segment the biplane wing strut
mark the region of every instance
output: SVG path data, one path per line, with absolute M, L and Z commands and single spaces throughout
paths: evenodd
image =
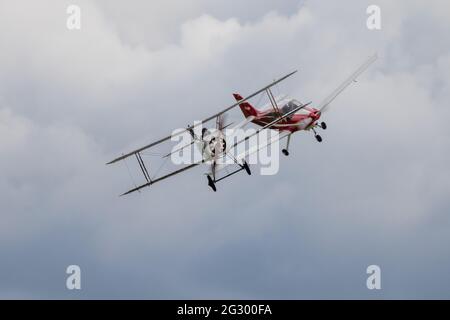
M 146 182 L 150 182 L 152 181 L 145 165 L 144 161 L 143 161 L 141 156 L 139 152 L 138 151 L 135 155 L 141 169 L 145 179 L 148 181 Z
M 270 102 L 272 106 L 272 107 L 277 114 L 281 117 L 282 115 L 279 109 L 276 99 L 275 99 L 273 94 L 270 88 L 267 88 L 266 91 L 267 94 Z

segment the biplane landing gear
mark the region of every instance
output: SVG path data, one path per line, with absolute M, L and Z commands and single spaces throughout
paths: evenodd
M 251 175 L 251 171 L 249 167 L 249 166 L 246 161 L 243 161 L 242 168 L 246 170 L 244 171 L 246 171 L 248 175 Z
M 217 190 L 214 182 L 210 175 L 207 175 L 208 182 L 208 186 L 211 187 L 214 192 L 218 191 Z
M 327 124 L 325 122 L 321 122 L 320 127 L 324 130 L 328 129 L 327 128 Z

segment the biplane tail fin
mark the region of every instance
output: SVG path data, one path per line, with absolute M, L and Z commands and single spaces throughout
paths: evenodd
M 239 104 L 241 110 L 246 118 L 251 117 L 249 116 L 257 117 L 259 113 L 259 111 L 252 106 L 249 102 L 245 101 L 245 102 Z M 234 93 L 233 95 L 237 102 L 238 101 L 243 100 L 243 98 L 240 94 Z

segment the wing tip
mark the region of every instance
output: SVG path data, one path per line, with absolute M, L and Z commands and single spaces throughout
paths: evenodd
M 136 191 L 139 191 L 136 189 L 132 189 L 118 196 L 121 197 L 125 196 Z

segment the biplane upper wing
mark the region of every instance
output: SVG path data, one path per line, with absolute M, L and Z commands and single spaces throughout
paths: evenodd
M 376 53 L 375 55 L 372 56 L 365 62 L 348 78 L 338 87 L 327 97 L 317 106 L 317 109 L 323 112 L 340 93 L 341 93 L 361 75 L 372 63 L 376 61 L 378 57 Z
M 277 84 L 296 73 L 298 71 L 296 70 L 276 80 L 270 84 L 255 92 L 241 100 L 227 107 L 221 111 L 185 129 L 180 131 L 173 135 L 167 136 L 163 138 L 123 155 L 107 163 L 108 164 L 112 164 L 119 161 L 129 157 L 142 151 L 157 145 L 170 139 L 174 136 L 180 135 L 186 132 L 219 116 L 229 111 L 245 101 L 246 101 L 254 97 Z

